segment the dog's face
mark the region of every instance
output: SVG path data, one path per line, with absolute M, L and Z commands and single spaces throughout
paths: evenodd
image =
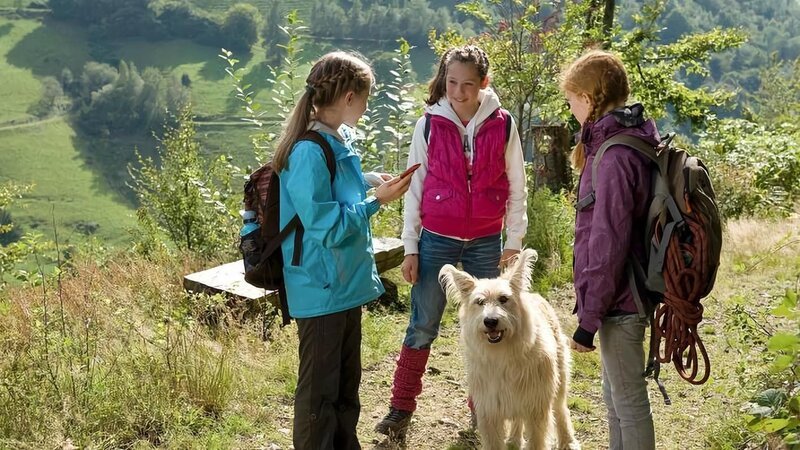
M 496 344 L 513 338 L 515 330 L 519 329 L 519 325 L 522 294 L 529 290 L 532 264 L 539 258 L 534 249 L 525 249 L 518 256 L 498 278 L 490 279 L 477 279 L 451 265 L 446 265 L 440 270 L 439 278 L 449 297 L 459 305 L 459 314 L 463 337 L 469 340 L 476 340 L 490 344 Z

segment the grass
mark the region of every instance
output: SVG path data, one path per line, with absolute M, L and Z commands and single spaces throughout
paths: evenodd
M 258 322 L 235 322 L 223 309 L 214 326 L 204 323 L 208 305 L 221 305 L 223 298 L 184 295 L 177 274 L 198 270 L 204 263 L 190 259 L 147 261 L 137 257 L 117 256 L 104 262 L 74 260 L 60 286 L 48 285 L 46 289 L 17 287 L 0 293 L 0 342 L 8 356 L 0 361 L 0 379 L 5 380 L 0 401 L 11 407 L 0 409 L 0 448 L 51 448 L 63 446 L 67 439 L 79 446 L 146 448 L 268 448 L 274 444 L 284 448 L 291 443 L 292 399 L 296 386 L 297 338 L 295 325 L 271 328 L 271 341 L 261 342 Z M 784 288 L 800 277 L 800 252 L 796 243 L 778 249 L 781 242 L 799 237 L 800 217 L 785 222 L 741 221 L 729 224 L 722 265 L 714 295 L 706 300 L 705 320 L 700 328 L 713 363 L 712 380 L 700 387 L 682 382 L 670 366 L 661 373 L 674 404 L 665 407 L 654 387 L 650 387 L 659 449 L 754 449 L 763 438 L 746 432 L 740 406 L 770 380 L 758 325 L 744 326 L 735 308 L 745 308 L 751 320 L 771 329 L 796 329 L 796 325 L 770 321 L 767 313 Z M 474 449 L 474 437 L 463 433 L 469 421 L 455 307 L 447 307 L 440 335 L 431 354 L 418 409 L 413 420 L 407 448 L 434 449 Z M 372 442 L 379 449 L 393 448 L 372 432 L 372 426 L 386 412 L 396 357 L 408 318 L 407 313 L 365 311 L 363 319 L 362 353 L 364 368 L 361 391 L 362 413 L 358 431 L 364 445 Z M 584 448 L 602 448 L 607 440 L 600 391 L 598 354 L 573 355 L 573 376 L 569 403 L 578 436 Z M 571 286 L 551 290 L 548 297 L 561 316 L 566 333 L 574 327 Z M 748 270 L 736 269 L 735 260 L 743 261 Z M 401 296 L 408 296 L 407 286 L 400 285 Z
M 127 241 L 126 227 L 134 225 L 131 207 L 121 193 L 110 187 L 108 182 L 93 165 L 94 161 L 119 159 L 112 151 L 122 152 L 122 148 L 108 149 L 108 153 L 86 156 L 81 154 L 76 144 L 80 139 L 65 121 L 59 120 L 47 124 L 15 130 L 0 131 L 0 138 L 4 149 L 0 154 L 0 182 L 10 179 L 23 184 L 34 184 L 33 188 L 10 212 L 13 220 L 28 230 L 35 230 L 45 235 L 48 240 L 53 238 L 53 217 L 56 223 L 61 244 L 82 242 L 84 238 L 78 228 L 81 224 L 96 223 L 99 227 L 96 234 L 106 245 L 121 245 Z M 118 167 L 112 176 L 120 178 L 123 168 Z
M 0 78 L 4 82 L 0 84 L 0 98 L 3 98 L 3 106 L 0 110 L 0 123 L 5 124 L 12 121 L 24 121 L 33 118 L 28 112 L 37 102 L 40 96 L 41 87 L 39 82 L 33 75 L 33 70 L 26 64 L 22 64 L 15 58 L 9 57 L 12 52 L 17 56 L 16 46 L 30 34 L 42 26 L 36 22 L 27 20 L 10 20 L 0 17 Z

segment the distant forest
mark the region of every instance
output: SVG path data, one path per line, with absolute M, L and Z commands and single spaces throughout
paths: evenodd
M 674 42 L 686 33 L 708 31 L 714 28 L 739 28 L 748 34 L 748 41 L 738 49 L 713 56 L 710 63 L 711 80 L 692 80 L 692 84 L 696 86 L 701 83 L 720 83 L 752 93 L 759 89 L 761 72 L 773 62 L 773 58 L 784 61 L 793 61 L 800 57 L 800 3 L 796 0 L 668 0 L 666 10 L 658 22 L 663 28 L 661 38 L 663 42 Z M 623 0 L 617 2 L 619 6 L 618 15 L 623 29 L 632 25 L 632 17 L 640 8 L 641 0 Z
M 391 58 L 398 37 L 403 37 L 417 47 L 427 47 L 430 30 L 442 31 L 454 29 L 466 37 L 481 33 L 479 22 L 457 9 L 458 0 L 318 0 L 299 2 L 275 0 L 252 0 L 238 3 L 221 1 L 214 3 L 214 10 L 204 9 L 209 3 L 203 0 L 48 0 L 54 17 L 88 26 L 91 40 L 98 42 L 110 39 L 137 37 L 150 40 L 189 39 L 204 45 L 223 47 L 239 52 L 250 52 L 253 45 L 262 42 L 270 64 L 279 65 L 282 57 L 280 45 L 285 43 L 285 35 L 280 29 L 290 8 L 302 8 L 299 13 L 311 38 L 352 42 L 351 47 L 359 48 L 358 42 L 369 43 L 370 49 L 383 48 L 372 60 L 379 69 L 387 63 L 380 58 Z M 685 81 L 693 87 L 721 84 L 739 91 L 739 105 L 745 104 L 749 93 L 756 93 L 761 86 L 762 72 L 779 61 L 793 61 L 800 56 L 800 3 L 796 0 L 664 0 L 667 5 L 659 21 L 662 42 L 674 42 L 687 33 L 708 31 L 715 27 L 738 28 L 749 34 L 748 42 L 739 48 L 715 55 L 710 59 L 710 77 L 687 76 Z M 615 23 L 629 30 L 643 3 L 639 0 L 616 0 L 617 14 Z M 84 114 L 85 123 L 96 123 L 93 116 Z M 588 0 L 602 7 L 602 0 Z

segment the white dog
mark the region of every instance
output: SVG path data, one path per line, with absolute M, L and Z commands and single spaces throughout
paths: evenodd
M 529 292 L 532 265 L 538 257 L 535 250 L 525 248 L 514 263 L 497 279 L 477 279 L 447 264 L 440 270 L 440 279 L 450 298 L 459 304 L 461 335 L 469 392 L 473 402 L 479 431 L 484 449 L 506 449 L 506 443 L 521 448 L 523 431 L 529 449 L 550 449 L 551 425 L 555 425 L 555 448 L 575 450 L 581 448 L 574 435 L 567 403 L 567 393 L 570 370 L 570 356 L 567 336 L 562 334 L 557 316 L 549 303 L 539 295 Z M 506 421 L 511 423 L 510 433 L 506 442 Z

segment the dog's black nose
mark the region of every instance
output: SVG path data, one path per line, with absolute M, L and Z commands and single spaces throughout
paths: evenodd
M 498 324 L 498 319 L 494 318 L 485 318 L 483 322 L 485 326 L 489 329 L 495 329 Z

